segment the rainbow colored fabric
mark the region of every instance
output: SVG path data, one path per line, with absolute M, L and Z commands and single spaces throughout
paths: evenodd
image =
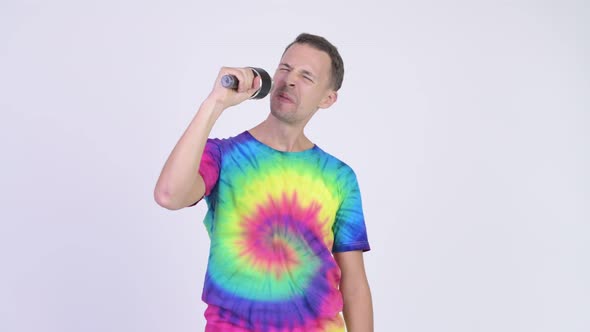
M 298 331 L 344 331 L 344 323 L 341 315 L 342 297 L 339 291 L 340 271 L 332 253 L 356 250 L 370 251 L 362 209 L 361 198 L 355 174 L 350 167 L 317 147 L 299 152 L 280 152 L 256 140 L 249 131 L 228 139 L 209 139 L 206 145 L 199 171 L 205 181 L 208 211 L 204 221 L 211 241 L 209 258 L 202 298 L 208 305 L 205 315 L 207 322 L 206 331 L 242 332 L 246 331 L 269 332 Z

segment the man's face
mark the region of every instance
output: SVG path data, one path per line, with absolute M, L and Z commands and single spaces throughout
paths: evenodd
M 332 89 L 330 81 L 331 65 L 331 60 L 328 54 L 305 44 L 293 44 L 283 55 L 273 78 L 273 90 L 271 94 L 271 113 L 280 120 L 291 124 L 306 123 L 319 108 L 326 108 L 336 101 L 336 92 Z

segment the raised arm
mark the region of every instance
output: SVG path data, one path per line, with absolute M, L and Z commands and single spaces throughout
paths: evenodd
M 213 89 L 207 98 L 201 105 L 198 111 L 170 154 L 160 174 L 154 190 L 154 198 L 159 205 L 171 210 L 176 210 L 189 206 L 202 198 L 205 193 L 205 184 L 201 176 L 198 172 L 201 159 L 207 139 L 216 121 L 223 111 L 229 107 L 240 103 L 249 98 L 257 89 L 260 85 L 260 78 L 255 78 L 251 70 L 247 68 L 224 68 L 220 70 Z M 239 80 L 239 86 L 237 91 L 222 87 L 220 83 L 221 77 L 227 74 L 234 74 Z

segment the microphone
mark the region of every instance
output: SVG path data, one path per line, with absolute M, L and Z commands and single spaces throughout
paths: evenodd
M 255 76 L 260 76 L 261 80 L 261 85 L 259 89 L 249 98 L 251 99 L 261 99 L 265 97 L 270 92 L 272 85 L 272 79 L 270 75 L 262 68 L 250 67 L 253 72 Z M 233 75 L 229 74 L 225 75 L 221 78 L 221 85 L 226 88 L 236 90 L 239 84 L 238 78 Z

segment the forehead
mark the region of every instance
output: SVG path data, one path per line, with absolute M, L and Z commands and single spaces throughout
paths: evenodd
M 331 60 L 328 54 L 309 45 L 305 44 L 298 44 L 296 43 L 289 47 L 282 57 L 281 62 L 289 65 L 294 68 L 298 68 L 307 70 L 317 75 L 329 75 L 331 67 Z

